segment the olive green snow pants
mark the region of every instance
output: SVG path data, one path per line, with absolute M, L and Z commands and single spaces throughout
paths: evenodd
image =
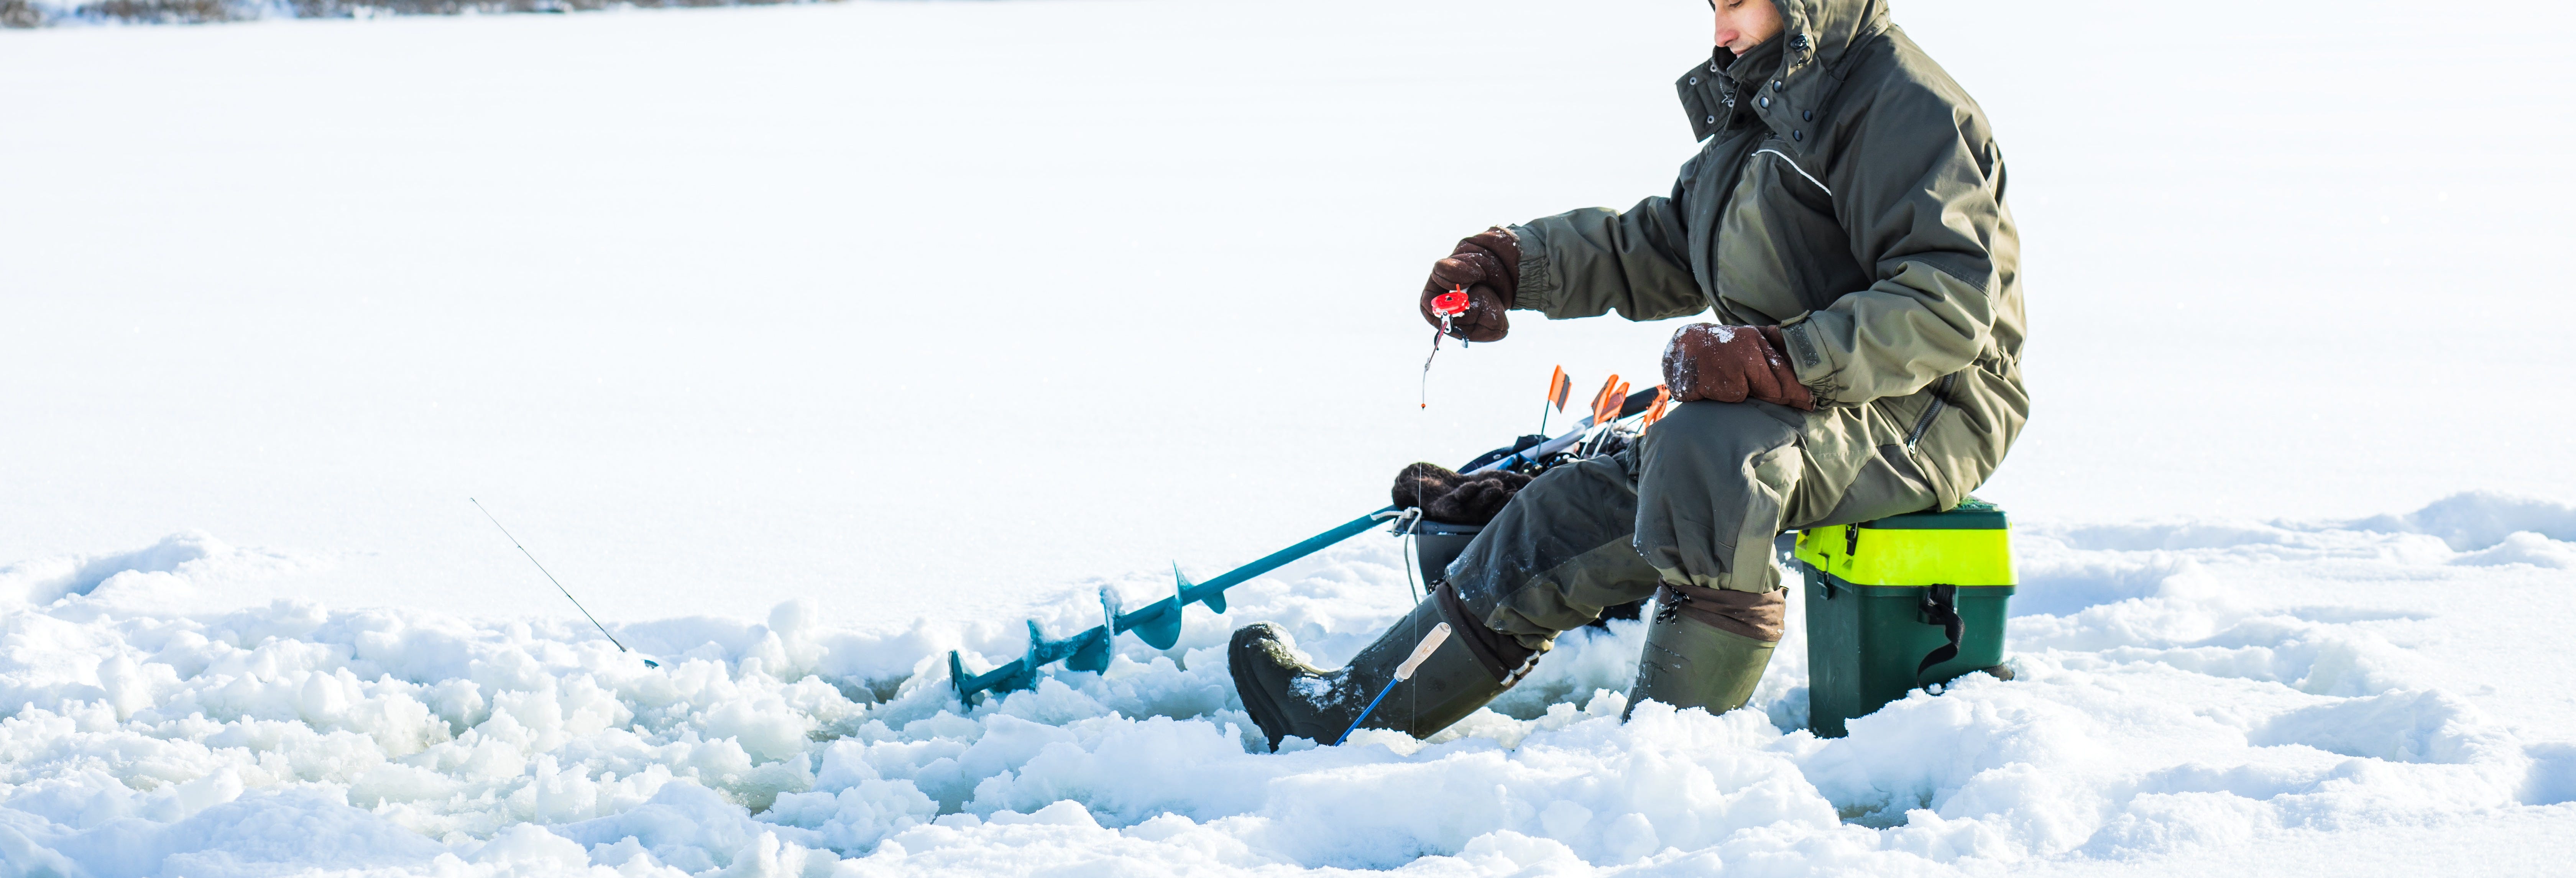
M 1766 402 L 1680 404 L 1625 451 L 1554 468 L 1524 487 L 1444 572 L 1467 610 L 1492 629 L 1534 650 L 1545 650 L 1557 633 L 1584 625 L 1610 606 L 1647 597 L 1663 584 L 1766 594 L 1781 586 L 1770 557 L 1775 537 L 1786 529 L 1864 521 L 1933 507 L 1940 502 L 1906 444 L 1908 427 L 1874 404 L 1806 412 Z

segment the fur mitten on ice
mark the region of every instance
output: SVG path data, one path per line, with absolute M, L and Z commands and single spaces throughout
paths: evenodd
M 1496 470 L 1467 476 L 1431 463 L 1419 462 L 1406 466 L 1396 478 L 1390 495 L 1398 508 L 1420 507 L 1427 519 L 1446 523 L 1480 525 L 1490 522 L 1518 490 L 1532 480 L 1529 476 Z

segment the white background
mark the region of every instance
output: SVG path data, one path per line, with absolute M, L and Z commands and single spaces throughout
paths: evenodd
M 785 597 L 817 596 L 842 625 L 968 615 L 1177 562 L 1213 572 L 1375 507 L 1392 471 L 1417 458 L 1454 463 L 1536 425 L 1536 390 L 1560 362 L 1590 391 L 1607 371 L 1647 380 L 1668 327 L 1521 318 L 1506 343 L 1444 351 L 1416 408 L 1426 332 L 1411 304 L 1430 261 L 1482 226 L 1661 193 L 1693 147 L 1669 81 L 1706 53 L 1706 11 L 1693 1 L 851 4 L 807 8 L 0 32 L 0 561 L 129 550 L 192 528 L 306 561 L 265 593 L 487 613 L 561 609 L 464 498 L 477 495 L 608 618 L 759 613 Z M 2576 308 L 2558 289 L 2570 187 L 2564 4 L 2451 12 L 2404 4 L 2260 4 L 2194 11 L 2125 3 L 1915 2 L 1896 19 L 1983 102 L 2005 149 L 2025 244 L 2034 420 L 1986 495 L 2030 521 L 2124 520 L 2174 514 L 2330 518 L 2405 511 L 2462 489 L 2576 498 L 2564 437 L 2576 364 L 2563 340 Z

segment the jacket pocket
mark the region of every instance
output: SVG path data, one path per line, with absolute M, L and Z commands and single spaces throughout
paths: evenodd
M 1938 499 L 1937 509 L 1948 509 L 1959 503 L 1978 478 L 1978 473 L 1963 471 L 1974 467 L 1961 457 L 1957 433 L 1966 427 L 1960 407 L 1954 396 L 1961 386 L 1961 377 L 1955 373 L 1934 380 L 1921 391 L 1903 398 L 1889 413 L 1896 432 L 1882 452 L 1899 452 L 1913 464 Z
M 1916 420 L 1906 435 L 1904 446 L 1910 452 L 1915 448 L 1937 419 L 1948 407 L 1948 398 L 1957 378 L 1957 373 L 1952 373 L 1937 380 L 1931 387 L 1931 402 Z

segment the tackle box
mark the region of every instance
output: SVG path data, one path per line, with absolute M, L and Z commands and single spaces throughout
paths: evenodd
M 1972 498 L 1952 510 L 1905 514 L 1868 522 L 1803 529 L 1797 537 L 1795 553 L 1804 582 L 1807 643 L 1810 665 L 1810 729 L 1820 737 L 1843 737 L 1847 720 L 1866 715 L 1920 687 L 1938 693 L 1955 677 L 1982 670 L 2001 671 L 2008 602 L 2017 583 L 2005 513 L 1994 505 Z

